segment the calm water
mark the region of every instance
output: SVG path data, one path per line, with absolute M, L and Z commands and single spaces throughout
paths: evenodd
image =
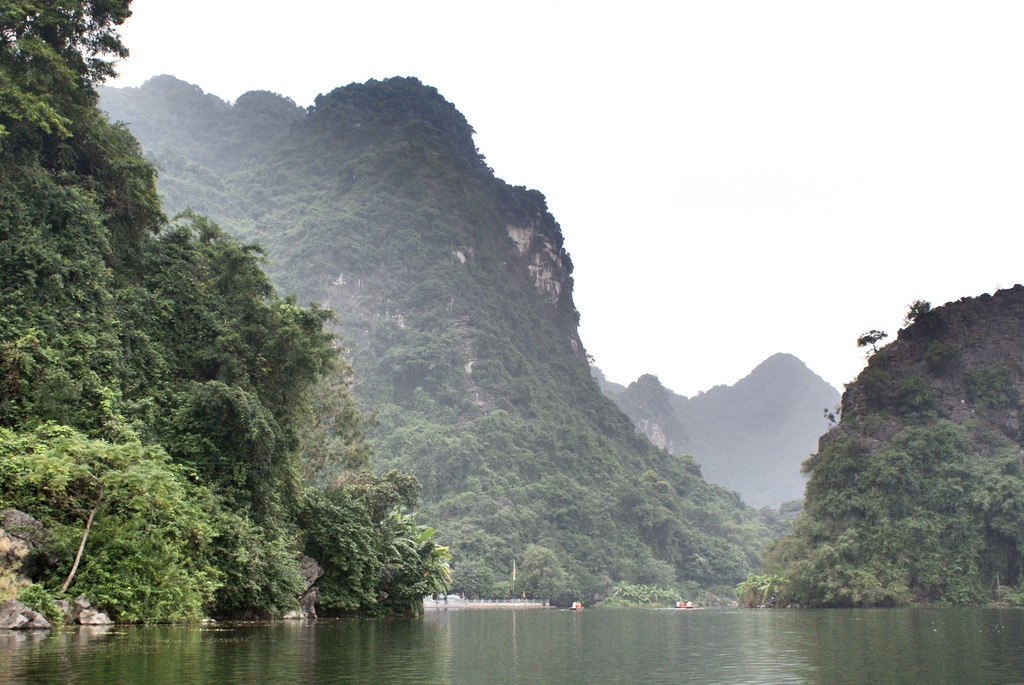
M 632 610 L 470 609 L 431 613 L 417 620 L 329 620 L 306 624 L 224 625 L 213 627 L 118 627 L 108 631 L 82 629 L 31 635 L 0 635 L 0 683 L 246 683 L 433 683 L 456 684 L 523 683 L 1024 683 L 1024 611 L 987 609 L 798 611 L 714 610 Z

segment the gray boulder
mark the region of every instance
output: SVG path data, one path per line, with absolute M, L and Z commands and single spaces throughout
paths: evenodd
M 14 599 L 9 599 L 0 604 L 0 629 L 15 630 L 48 629 L 52 627 L 46 618 L 26 605 Z
M 46 537 L 47 532 L 40 522 L 26 513 L 13 509 L 0 510 L 0 547 L 3 551 L 0 555 L 0 568 L 12 568 L 20 570 L 21 564 L 28 552 L 42 545 Z
M 318 587 L 313 586 L 301 595 L 298 600 L 301 608 L 307 618 L 316 618 L 315 604 L 320 601 L 321 597 Z
M 106 613 L 95 609 L 88 609 L 81 612 L 76 619 L 78 624 L 83 625 L 95 626 L 108 625 L 112 625 L 113 622 Z
M 111 625 L 113 622 L 106 613 L 98 610 L 82 595 L 74 599 L 74 612 L 76 616 L 75 620 L 80 625 L 89 625 L 93 626 L 102 625 Z
M 62 615 L 64 624 L 67 625 L 73 624 L 75 619 L 74 610 L 71 602 L 65 599 L 56 599 L 52 602 L 60 611 Z
M 21 540 L 30 548 L 40 547 L 46 540 L 48 534 L 42 523 L 33 517 L 19 510 L 11 509 L 5 509 L 0 512 L 0 519 L 3 530 L 11 537 Z
M 307 556 L 303 555 L 300 559 L 299 564 L 300 572 L 304 586 L 307 590 L 313 586 L 317 579 L 324 574 L 324 569 L 319 565 L 317 561 Z

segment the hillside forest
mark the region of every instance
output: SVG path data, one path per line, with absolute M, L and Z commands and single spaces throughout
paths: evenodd
M 541 194 L 497 180 L 472 142 L 472 130 L 451 104 L 413 78 L 338 88 L 307 110 L 271 93 L 249 93 L 231 106 L 169 76 L 128 92 L 100 86 L 127 51 L 116 30 L 130 14 L 130 1 L 7 4 L 0 28 L 0 504 L 4 520 L 3 589 L 57 620 L 50 599 L 83 596 L 121 622 L 279 616 L 301 606 L 323 613 L 416 614 L 423 596 L 452 589 L 473 596 L 508 596 L 511 566 L 520 565 L 519 592 L 537 598 L 596 601 L 636 587 L 691 594 L 730 587 L 754 568 L 771 531 L 734 493 L 705 482 L 696 463 L 651 446 L 591 380 L 572 301 L 571 261 Z M 120 95 L 127 110 L 107 116 Z
M 338 87 L 306 110 L 270 92 L 247 93 L 232 105 L 166 75 L 133 89 L 102 89 L 102 108 L 129 126 L 160 171 L 159 187 L 167 211 L 199 210 L 245 241 L 257 241 L 266 249 L 268 274 L 279 289 L 296 293 L 300 303 L 321 302 L 335 313 L 334 324 L 354 373 L 353 397 L 372 422 L 368 429 L 376 469 L 408 471 L 423 484 L 418 514 L 437 528 L 438 539 L 451 550 L 453 589 L 468 596 L 509 596 L 514 559 L 521 570 L 518 594 L 595 602 L 611 595 L 619 585 L 677 588 L 679 593 L 724 592 L 758 565 L 758 553 L 773 533 L 735 494 L 706 482 L 693 458 L 673 456 L 643 438 L 591 378 L 572 297 L 572 263 L 542 194 L 498 180 L 473 144 L 471 127 L 453 105 L 414 78 L 397 78 Z
M 155 189 L 156 172 L 124 125 L 113 124 L 98 110 L 96 86 L 113 73 L 111 60 L 126 55 L 116 30 L 129 14 L 129 2 L 3 3 L 0 32 L 0 502 L 4 523 L 0 591 L 23 599 L 59 622 L 49 598 L 84 595 L 118 622 L 183 621 L 210 616 L 265 617 L 295 609 L 308 581 L 301 570 L 303 555 L 316 559 L 322 608 L 393 614 L 416 612 L 423 595 L 448 588 L 448 553 L 407 511 L 417 503 L 419 484 L 407 473 L 369 471 L 363 421 L 346 392 L 352 372 L 325 326 L 332 318 L 330 311 L 277 295 L 264 272 L 265 257 L 260 247 L 238 241 L 195 212 L 167 219 Z M 346 479 L 323 483 L 313 476 L 320 469 L 346 470 Z

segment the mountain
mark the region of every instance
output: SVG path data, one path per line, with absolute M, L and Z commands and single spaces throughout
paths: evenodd
M 841 422 L 821 438 L 818 452 L 804 464 L 808 479 L 803 514 L 792 535 L 779 542 L 769 554 L 768 563 L 783 578 L 787 599 L 809 605 L 842 606 L 875 606 L 916 602 L 950 604 L 1024 603 L 1024 433 L 1020 419 L 1024 394 L 1024 287 L 1018 287 L 933 308 L 923 300 L 914 303 L 896 340 L 873 353 L 865 370 L 848 386 L 843 396 Z
M 746 502 L 755 507 L 772 506 L 777 508 L 784 502 L 802 498 L 805 479 L 800 472 L 800 465 L 816 448 L 818 438 L 830 427 L 822 409 L 832 409 L 839 403 L 840 394 L 793 355 L 779 353 L 762 362 L 746 377 L 731 386 L 721 385 L 690 398 L 676 394 L 663 386 L 656 376 L 644 375 L 627 387 L 611 383 L 595 372 L 602 390 L 630 417 L 637 429 L 657 445 L 674 454 L 692 454 L 700 465 L 705 478 L 738 492 Z
M 642 436 L 591 379 L 573 302 L 572 263 L 542 194 L 498 180 L 475 147 L 471 125 L 439 92 L 410 77 L 348 85 L 321 96 L 307 110 L 268 92 L 247 93 L 230 105 L 168 75 L 135 89 L 103 89 L 102 105 L 114 120 L 125 121 L 161 170 L 158 185 L 168 212 L 189 204 L 244 241 L 260 242 L 267 255 L 267 270 L 277 287 L 304 302 L 319 301 L 332 310 L 355 374 L 354 395 L 377 422 L 371 432 L 377 469 L 399 467 L 415 474 L 423 485 L 420 514 L 435 523 L 440 537 L 451 545 L 456 587 L 471 594 L 507 595 L 513 558 L 525 577 L 558 585 L 543 592 L 599 599 L 618 582 L 731 586 L 755 565 L 768 531 L 735 495 L 702 479 L 696 462 L 661 451 Z M 525 592 L 542 592 L 527 582 Z

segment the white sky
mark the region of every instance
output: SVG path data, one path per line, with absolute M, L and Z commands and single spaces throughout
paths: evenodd
M 477 132 L 476 143 L 500 178 L 544 192 L 575 264 L 575 293 L 584 344 L 610 380 L 627 384 L 643 373 L 655 373 L 667 387 L 686 395 L 738 380 L 771 354 L 790 351 L 838 389 L 855 377 L 865 362 L 855 338 L 874 327 L 896 334 L 908 304 L 919 297 L 936 305 L 1024 282 L 1024 2 L 802 2 L 728 1 L 541 2 L 313 0 L 293 4 L 255 0 L 136 0 L 121 34 L 132 53 L 110 86 L 137 86 L 154 74 L 173 74 L 229 101 L 249 90 L 271 90 L 308 106 L 318 93 L 372 78 L 415 76 L 457 106 Z

